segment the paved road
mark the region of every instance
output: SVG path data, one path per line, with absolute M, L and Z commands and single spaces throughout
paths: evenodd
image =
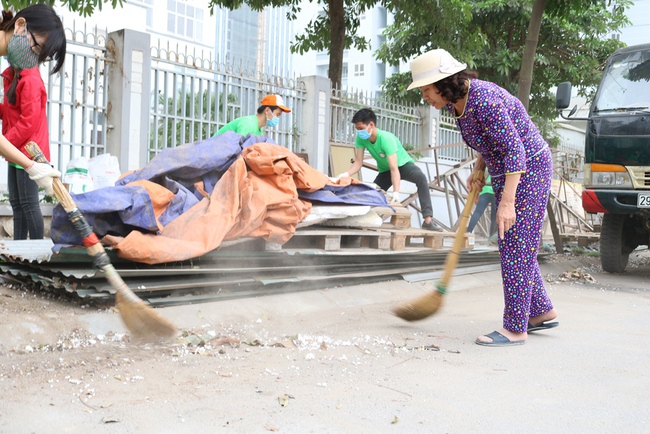
M 543 264 L 543 272 L 552 283 L 548 287 L 559 313 L 559 328 L 530 336 L 524 347 L 486 348 L 473 344 L 476 336 L 499 328 L 503 301 L 498 270 L 455 277 L 441 312 L 425 321 L 407 324 L 390 314 L 390 306 L 432 290 L 434 282 L 392 282 L 163 309 L 162 313 L 183 328 L 232 337 L 248 342 L 238 348 L 211 345 L 193 353 L 187 347 L 136 349 L 129 345 L 101 354 L 70 351 L 56 356 L 66 360 L 67 368 L 53 366 L 44 377 L 36 369 L 32 380 L 8 370 L 7 363 L 26 365 L 37 353 L 4 355 L 4 376 L 0 376 L 0 432 L 87 432 L 88 427 L 99 433 L 155 432 L 160 433 L 206 432 L 367 433 L 461 433 L 478 432 L 647 433 L 650 426 L 650 320 L 650 263 L 640 262 L 622 277 L 599 273 L 591 260 L 562 257 L 560 261 Z M 94 335 L 121 330 L 117 315 L 81 313 L 80 320 Z M 557 281 L 563 272 L 579 266 L 591 273 L 597 283 L 575 280 Z M 296 347 L 271 346 L 293 340 Z M 96 359 L 113 361 L 110 369 Z

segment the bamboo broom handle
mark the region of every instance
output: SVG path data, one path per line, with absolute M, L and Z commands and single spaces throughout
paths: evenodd
M 53 188 L 55 197 L 57 198 L 68 215 L 77 209 L 76 205 L 70 194 L 63 184 L 59 177 L 53 178 Z M 50 164 L 49 162 L 41 150 L 35 142 L 31 141 L 25 146 L 26 150 L 35 162 Z M 88 254 L 96 259 L 96 255 L 105 251 L 103 246 L 95 236 L 90 243 L 85 242 L 84 245 L 87 249 Z M 82 215 L 81 218 L 86 222 Z M 81 237 L 85 236 L 82 232 Z
M 460 252 L 463 247 L 465 239 L 465 234 L 470 216 L 477 196 L 479 192 L 478 188 L 474 187 L 470 192 L 462 212 L 452 248 L 445 260 L 444 267 L 444 272 L 440 282 L 441 285 L 446 288 L 459 261 Z M 473 180 L 482 180 L 484 175 L 484 171 L 475 171 L 473 175 Z

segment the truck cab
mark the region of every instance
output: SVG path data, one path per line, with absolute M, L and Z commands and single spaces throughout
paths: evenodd
M 603 213 L 600 241 L 600 256 L 603 269 L 614 274 L 624 272 L 628 262 L 629 254 L 639 246 L 650 244 L 650 43 L 618 49 L 608 60 L 587 117 L 582 205 L 587 213 Z M 564 119 L 574 120 L 575 107 L 567 117 L 562 111 L 570 106 L 571 82 L 559 84 L 556 96 L 556 107 Z

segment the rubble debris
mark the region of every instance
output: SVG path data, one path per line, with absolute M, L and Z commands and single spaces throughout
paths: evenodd
M 546 280 L 550 283 L 565 282 L 575 282 L 580 284 L 591 283 L 598 283 L 591 275 L 581 268 L 577 268 L 566 271 L 562 273 L 556 277 L 552 276 L 547 276 Z
M 289 404 L 289 400 L 292 399 L 296 399 L 292 396 L 287 394 L 283 394 L 279 396 L 278 399 L 279 404 L 283 407 L 285 407 Z

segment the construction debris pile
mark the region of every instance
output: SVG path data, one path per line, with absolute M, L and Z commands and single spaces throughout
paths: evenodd
M 224 241 L 256 236 L 282 245 L 291 238 L 297 225 L 309 214 L 313 200 L 322 203 L 379 206 L 387 205 L 384 194 L 372 187 L 350 179 L 333 184 L 327 176 L 314 169 L 287 149 L 274 144 L 260 141 L 259 137 L 228 132 L 205 140 L 162 151 L 145 167 L 122 177 L 115 185 L 75 196 L 75 202 L 104 244 L 114 247 L 120 257 L 142 263 L 159 264 L 196 258 L 219 247 Z M 81 245 L 81 240 L 62 208 L 58 207 L 53 212 L 51 237 L 56 245 Z
M 411 214 L 406 208 L 388 207 L 383 191 L 349 178 L 333 182 L 285 148 L 265 142 L 254 136 L 243 137 L 230 132 L 206 140 L 162 151 L 144 168 L 124 175 L 115 185 L 74 196 L 75 202 L 107 249 L 111 262 L 129 287 L 141 298 L 156 306 L 326 287 L 399 278 L 404 274 L 430 272 L 441 268 L 455 234 L 411 229 Z M 62 291 L 95 300 L 113 302 L 114 290 L 99 271 L 95 270 L 65 212 L 58 206 L 53 215 L 51 240 L 3 241 L 0 247 L 0 268 L 6 277 L 38 285 L 48 291 Z M 498 252 L 489 250 L 461 256 L 461 266 L 498 264 Z M 467 252 L 474 248 L 474 237 L 466 234 L 464 247 Z

